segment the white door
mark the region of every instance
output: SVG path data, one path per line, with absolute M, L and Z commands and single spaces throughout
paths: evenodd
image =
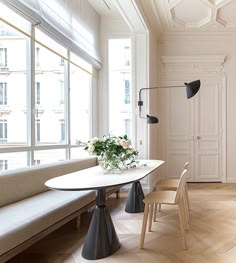
M 187 160 L 190 162 L 189 176 L 188 181 L 193 182 L 217 182 L 222 181 L 222 111 L 221 94 L 222 86 L 214 81 L 204 80 L 201 79 L 201 85 L 200 92 L 192 98 L 188 100 L 186 99 L 185 88 L 166 89 L 166 145 L 165 149 L 166 153 L 166 177 L 179 177 L 183 166 Z

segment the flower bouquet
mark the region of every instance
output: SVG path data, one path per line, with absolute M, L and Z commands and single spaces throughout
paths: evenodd
M 136 164 L 135 157 L 138 153 L 131 145 L 131 141 L 129 140 L 127 135 L 121 136 L 112 136 L 108 135 L 110 136 L 105 136 L 101 139 L 95 137 L 88 143 L 84 149 L 87 150 L 90 154 L 94 154 L 98 157 L 99 165 L 103 168 L 107 170 L 112 170 L 117 169 L 119 170 L 126 169 L 135 165 Z

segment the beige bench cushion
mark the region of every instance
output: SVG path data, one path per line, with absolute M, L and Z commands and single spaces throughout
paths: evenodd
M 58 176 L 84 169 L 97 165 L 97 160 L 96 156 L 91 158 L 70 160 L 30 167 L 15 170 L 11 170 L 4 172 L 0 173 L 0 207 L 16 202 L 35 195 L 48 190 L 48 189 L 44 184 L 47 180 Z
M 57 191 L 51 190 L 1 208 L 0 217 L 0 255 L 20 244 L 50 226 L 76 211 L 87 204 L 95 200 L 96 196 L 95 191 L 75 191 L 71 192 L 67 191 Z

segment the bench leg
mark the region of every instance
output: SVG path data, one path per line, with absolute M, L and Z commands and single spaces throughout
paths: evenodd
M 75 226 L 76 230 L 80 230 L 79 229 L 81 225 L 81 215 L 80 215 L 77 217 L 76 217 L 75 221 L 76 219 Z
M 119 199 L 120 197 L 120 190 L 118 190 L 114 193 L 116 193 L 116 199 Z

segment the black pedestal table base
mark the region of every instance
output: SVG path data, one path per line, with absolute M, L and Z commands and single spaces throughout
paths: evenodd
M 137 182 L 132 183 L 131 189 L 130 189 L 128 198 L 125 209 L 125 212 L 130 213 L 139 213 L 144 211 L 144 204 L 143 200 L 145 197 L 142 188 L 141 184 L 139 181 L 135 181 Z
M 108 210 L 106 206 L 106 189 L 98 189 L 97 192 L 96 202 L 96 206 L 89 228 L 87 235 L 82 252 L 82 257 L 86 259 L 92 260 L 104 258 L 111 255 L 117 251 L 120 247 L 120 243 L 115 230 L 111 217 Z

